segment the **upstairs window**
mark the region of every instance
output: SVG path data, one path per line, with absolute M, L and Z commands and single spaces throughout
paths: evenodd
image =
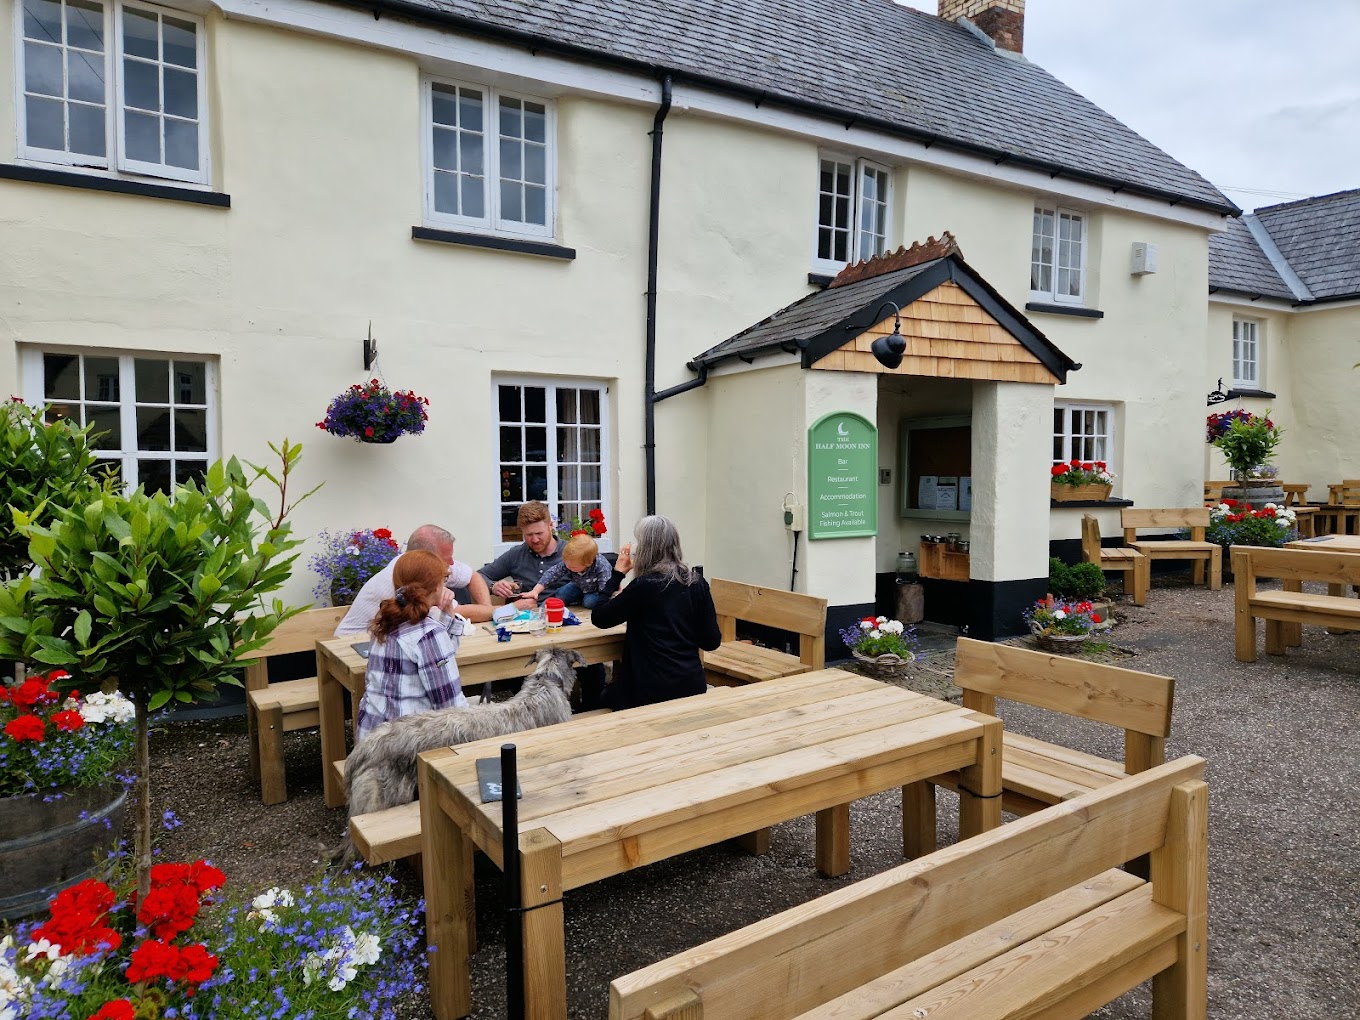
M 204 478 L 209 462 L 219 456 L 216 426 L 216 362 L 154 353 L 118 353 L 99 350 L 32 351 L 24 354 L 25 396 L 31 403 L 50 405 L 49 416 L 94 426 L 93 451 L 130 489 L 140 484 L 149 492 L 172 492 L 176 484 Z
M 1040 206 L 1034 209 L 1030 287 L 1032 301 L 1077 304 L 1083 303 L 1085 290 L 1085 266 L 1087 219 L 1083 213 L 1061 208 Z
M 1234 387 L 1257 389 L 1260 385 L 1259 323 L 1252 320 L 1234 319 L 1232 326 L 1233 333 L 1232 356 L 1232 376 Z
M 863 159 L 824 155 L 820 160 L 817 239 L 814 263 L 822 268 L 837 270 L 848 263 L 863 260 L 884 252 L 888 242 L 891 177 L 888 169 Z
M 203 76 L 205 45 L 202 19 L 141 4 L 95 0 L 23 0 L 18 64 L 22 96 L 18 106 L 19 156 L 29 160 L 201 183 L 207 183 L 207 136 Z
M 483 86 L 433 81 L 428 87 L 426 212 L 430 222 L 516 236 L 552 236 L 554 220 L 555 127 L 552 106 L 545 100 L 507 94 Z
M 1111 405 L 1093 404 L 1059 404 L 1054 406 L 1053 421 L 1052 460 L 1054 464 L 1067 463 L 1074 459 L 1084 462 L 1103 461 L 1113 470 L 1114 436 L 1114 409 Z

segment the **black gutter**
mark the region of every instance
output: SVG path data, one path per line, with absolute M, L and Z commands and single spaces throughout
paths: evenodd
M 1237 218 L 1243 211 L 1229 200 L 1225 205 L 1068 167 L 974 143 L 943 138 L 931 131 L 912 128 L 835 107 L 790 97 L 774 95 L 765 90 L 623 56 L 609 54 L 532 33 L 489 24 L 405 0 L 335 0 L 341 4 L 372 12 L 376 18 L 383 11 L 415 20 L 451 28 L 524 47 L 533 54 L 543 51 L 598 65 L 622 68 L 652 77 L 666 77 L 749 99 L 757 105 L 768 104 L 845 124 L 851 123 L 915 141 L 928 148 L 935 143 L 957 151 L 1046 173 L 1052 178 L 1062 177 L 1130 193 Z
M 658 398 L 655 388 L 656 376 L 656 326 L 659 241 L 659 213 L 664 122 L 671 108 L 672 94 L 672 77 L 666 73 L 661 80 L 661 102 L 655 114 L 651 134 L 652 141 L 648 237 L 648 257 L 646 303 L 645 406 L 645 462 L 646 514 L 651 515 L 656 513 L 655 404 Z

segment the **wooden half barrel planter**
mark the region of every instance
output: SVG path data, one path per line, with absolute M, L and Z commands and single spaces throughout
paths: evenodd
M 119 783 L 0 798 L 0 874 L 5 877 L 0 889 L 0 920 L 7 921 L 40 913 L 58 892 L 85 879 L 107 876 L 110 856 L 120 837 L 127 800 L 126 790 Z

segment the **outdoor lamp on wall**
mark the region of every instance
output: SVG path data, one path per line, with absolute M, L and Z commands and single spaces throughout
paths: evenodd
M 872 342 L 870 350 L 876 360 L 886 368 L 895 369 L 901 365 L 906 348 L 906 339 L 900 334 L 900 308 L 892 301 L 884 301 L 874 313 L 875 320 L 884 307 L 891 307 L 894 312 L 894 328 L 891 335 L 878 338 Z

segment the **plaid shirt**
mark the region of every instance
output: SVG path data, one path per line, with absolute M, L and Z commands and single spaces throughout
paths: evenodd
M 356 743 L 381 724 L 402 716 L 449 707 L 462 707 L 469 704 L 462 693 L 455 657 L 462 631 L 458 624 L 446 630 L 445 617 L 437 611 L 419 622 L 403 624 L 383 642 L 373 641 L 366 667 L 366 690 L 359 707 L 356 729 Z

